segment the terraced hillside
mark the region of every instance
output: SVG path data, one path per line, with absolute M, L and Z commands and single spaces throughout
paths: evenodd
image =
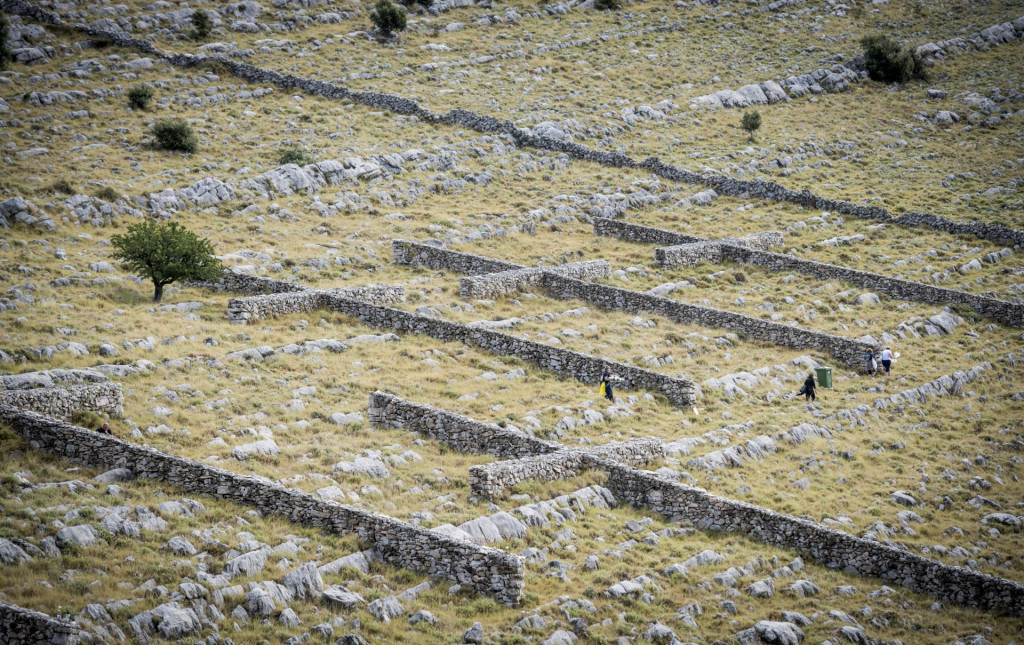
M 1008 643 L 1024 639 L 1024 421 L 1024 6 L 1013 2 L 623 1 L 617 10 L 593 1 L 444 0 L 408 9 L 408 27 L 393 39 L 373 31 L 368 0 L 110 3 L 1 0 L 12 58 L 0 81 L 0 491 L 0 642 L 189 643 Z M 218 281 L 173 283 L 155 304 L 152 286 L 117 263 L 111 238 L 146 220 L 179 223 L 211 242 L 226 271 Z M 867 78 L 859 40 L 886 32 L 917 52 L 928 78 L 889 86 Z M 198 152 L 160 150 L 152 126 L 166 117 L 183 117 L 198 136 Z M 807 375 L 831 366 L 832 383 L 810 403 L 797 394 Z M 868 375 L 865 361 L 889 346 L 900 355 L 889 374 Z M 756 109 L 764 122 L 751 142 L 739 120 Z M 598 383 L 605 368 L 615 375 L 613 402 L 601 397 Z M 131 108 L 129 95 L 142 86 L 153 91 L 148 108 Z M 199 13 L 211 22 L 208 36 L 195 33 Z

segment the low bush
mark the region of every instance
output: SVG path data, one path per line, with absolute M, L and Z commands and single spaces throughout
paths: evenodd
M 378 0 L 372 14 L 372 20 L 375 27 L 380 31 L 383 36 L 391 36 L 393 32 L 405 30 L 406 26 L 406 13 L 404 9 L 396 5 L 390 0 Z
M 871 79 L 886 83 L 905 82 L 914 78 L 924 78 L 925 72 L 923 64 L 910 47 L 901 47 L 895 39 L 885 34 L 874 34 L 863 37 L 860 42 L 864 50 L 865 66 Z
M 316 162 L 316 158 L 303 146 L 291 146 L 289 147 L 283 147 L 279 150 L 278 159 L 278 163 L 283 164 L 295 164 L 303 166 Z
M 131 108 L 135 110 L 148 110 L 151 104 L 154 94 L 152 87 L 143 84 L 139 84 L 130 88 L 128 92 L 128 103 Z
M 198 138 L 186 120 L 179 117 L 160 119 L 152 125 L 152 131 L 158 148 L 166 150 L 193 153 L 198 151 L 199 147 Z

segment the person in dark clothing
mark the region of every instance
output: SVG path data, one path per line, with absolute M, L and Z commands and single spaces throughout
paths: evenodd
M 606 399 L 614 403 L 614 399 L 612 381 L 612 376 L 607 366 L 605 366 L 601 378 L 601 390 Z
M 108 435 L 113 436 L 113 433 L 109 426 L 109 423 L 104 422 L 101 427 L 97 429 L 97 432 Z
M 802 389 L 797 394 L 801 394 L 805 395 L 805 401 L 816 401 L 815 391 L 816 387 L 814 376 L 814 373 L 808 375 L 807 379 L 804 382 Z

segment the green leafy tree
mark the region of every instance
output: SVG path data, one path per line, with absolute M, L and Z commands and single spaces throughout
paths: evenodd
M 130 88 L 128 92 L 128 102 L 130 107 L 135 110 L 148 110 L 151 104 L 154 94 L 154 90 L 149 85 L 139 84 Z
M 7 44 L 7 39 L 9 30 L 6 15 L 0 11 L 0 70 L 6 69 L 13 59 L 13 55 Z
M 112 235 L 111 242 L 116 250 L 112 257 L 120 261 L 123 268 L 150 280 L 154 283 L 154 302 L 160 302 L 165 286 L 179 280 L 209 281 L 218 279 L 223 269 L 221 262 L 215 256 L 212 244 L 175 222 L 165 223 L 146 221 L 129 227 L 125 235 Z
M 194 36 L 198 40 L 206 39 L 210 35 L 212 28 L 212 22 L 208 14 L 203 10 L 197 10 L 192 15 L 191 20 L 196 31 Z
M 186 120 L 179 117 L 159 119 L 152 125 L 152 131 L 156 141 L 157 147 L 167 150 L 193 153 L 198 151 L 199 147 L 198 138 Z
M 390 37 L 393 32 L 405 30 L 406 26 L 406 13 L 404 9 L 396 5 L 390 0 L 378 0 L 372 14 L 372 21 L 376 28 L 386 37 Z
M 890 36 L 883 34 L 874 34 L 863 37 L 860 42 L 864 51 L 865 66 L 871 79 L 887 83 L 897 82 L 902 83 L 914 78 L 924 76 L 924 68 L 921 62 L 910 48 L 901 48 L 898 42 Z
M 758 111 L 744 112 L 741 122 L 741 128 L 749 134 L 749 141 L 754 142 L 754 132 L 759 129 L 762 123 L 762 119 L 760 114 Z

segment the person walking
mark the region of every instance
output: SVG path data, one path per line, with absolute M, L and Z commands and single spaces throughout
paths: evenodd
M 874 355 L 874 350 L 868 349 L 865 355 L 866 371 L 870 376 L 874 376 L 877 370 L 877 362 Z
M 890 374 L 891 365 L 893 360 L 893 353 L 890 347 L 887 346 L 881 353 L 881 361 L 885 374 Z
M 805 395 L 805 401 L 811 402 L 816 400 L 815 391 L 816 387 L 814 375 L 812 372 L 805 380 L 803 386 L 797 395 L 801 394 Z
M 601 379 L 601 387 L 600 391 L 603 396 L 613 403 L 614 403 L 614 399 L 612 381 L 612 375 L 608 367 L 605 365 Z

